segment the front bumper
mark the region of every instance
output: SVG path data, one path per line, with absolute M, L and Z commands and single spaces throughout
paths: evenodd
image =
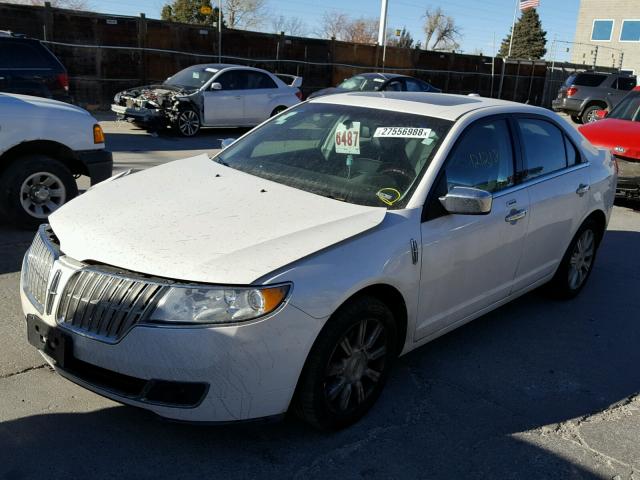
M 76 155 L 79 161 L 83 163 L 86 168 L 91 181 L 91 185 L 94 185 L 112 176 L 113 166 L 113 158 L 112 153 L 103 149 L 97 150 L 77 151 Z
M 45 358 L 66 378 L 90 390 L 119 402 L 143 408 L 170 419 L 193 422 L 228 422 L 275 416 L 286 412 L 295 390 L 298 378 L 314 340 L 326 319 L 315 319 L 288 303 L 271 315 L 251 322 L 226 326 L 166 326 L 138 324 L 116 343 L 107 343 L 61 326 L 55 319 L 62 292 L 71 277 L 78 269 L 78 264 L 62 256 L 53 263 L 47 291 L 55 295 L 50 308 L 38 310 L 29 299 L 21 282 L 21 300 L 25 316 L 35 315 L 49 326 L 59 329 L 71 338 L 73 362 L 67 363 L 72 368 L 61 368 L 44 354 Z M 182 406 L 151 400 L 142 394 L 118 388 L 118 382 L 124 376 L 147 385 L 175 383 L 206 385 L 206 392 L 196 405 Z M 95 375 L 96 369 L 103 374 L 98 381 Z M 57 284 L 54 289 L 52 278 L 57 276 Z
M 128 107 L 115 104 L 111 104 L 111 110 L 118 115 L 118 118 L 137 123 L 147 125 L 154 125 L 167 120 L 160 109 L 152 109 L 137 107 Z
M 620 197 L 639 199 L 640 197 L 640 161 L 632 161 L 617 157 L 616 158 L 618 169 L 618 181 L 616 189 L 616 195 Z

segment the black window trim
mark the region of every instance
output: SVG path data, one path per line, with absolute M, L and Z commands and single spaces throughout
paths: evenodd
M 433 202 L 438 201 L 436 189 L 439 185 L 445 170 L 453 154 L 468 134 L 471 128 L 483 123 L 487 123 L 499 120 L 505 120 L 508 130 L 508 135 L 511 141 L 511 146 L 513 158 L 514 184 L 509 186 L 495 192 L 491 192 L 493 197 L 501 196 L 503 193 L 519 186 L 521 182 L 519 173 L 522 166 L 522 150 L 519 137 L 515 133 L 516 126 L 512 118 L 512 114 L 496 114 L 483 117 L 474 121 L 465 127 L 450 149 L 433 182 L 428 193 L 422 208 L 421 224 L 446 215 L 429 216 L 429 205 Z
M 527 186 L 534 183 L 538 183 L 551 177 L 555 177 L 562 172 L 566 172 L 571 169 L 585 165 L 584 158 L 580 149 L 566 132 L 565 128 L 556 121 L 546 116 L 530 113 L 519 113 L 511 116 L 510 120 L 513 122 L 512 134 L 517 137 L 520 150 L 521 163 L 517 173 L 517 184 L 521 184 Z M 563 144 L 566 164 L 564 168 L 556 170 L 531 178 L 525 176 L 526 172 L 527 160 L 517 121 L 521 119 L 528 119 L 544 121 L 553 125 L 558 128 L 562 135 L 564 140 Z M 568 161 L 566 141 L 569 141 L 573 146 L 577 155 L 576 163 L 573 165 L 568 165 Z

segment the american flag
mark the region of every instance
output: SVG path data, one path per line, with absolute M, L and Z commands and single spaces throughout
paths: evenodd
M 539 7 L 540 1 L 541 0 L 520 0 L 520 11 L 524 11 L 531 8 L 535 8 Z

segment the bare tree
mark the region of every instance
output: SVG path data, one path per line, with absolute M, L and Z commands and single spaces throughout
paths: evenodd
M 458 49 L 460 45 L 458 41 L 461 35 L 461 31 L 457 26 L 454 19 L 450 16 L 446 15 L 439 6 L 436 10 L 427 9 L 425 16 L 424 33 L 425 31 L 425 48 L 432 50 L 454 50 Z
M 52 7 L 69 9 L 76 10 L 91 10 L 91 4 L 86 0 L 47 0 L 51 3 Z M 10 3 L 26 5 L 30 5 L 43 6 L 46 0 L 0 0 L 0 3 Z
M 350 21 L 349 17 L 346 14 L 334 11 L 324 13 L 320 23 L 320 28 L 315 32 L 319 37 L 328 39 L 335 38 L 339 40 L 343 40 L 344 33 Z
M 343 35 L 345 41 L 354 43 L 373 44 L 377 43 L 378 27 L 378 20 L 376 19 L 361 18 L 350 21 L 347 25 Z
M 266 0 L 226 0 L 223 4 L 223 16 L 225 17 L 228 27 L 234 29 L 246 29 L 257 28 L 263 25 L 266 14 Z
M 283 32 L 288 35 L 293 36 L 304 36 L 307 32 L 307 25 L 298 17 L 290 17 L 288 18 L 283 15 L 280 15 L 272 19 L 272 29 L 274 33 L 279 33 Z

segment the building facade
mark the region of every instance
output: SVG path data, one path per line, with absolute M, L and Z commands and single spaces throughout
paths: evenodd
M 572 53 L 572 62 L 578 64 L 603 66 L 620 68 L 640 74 L 640 0 L 581 0 L 576 31 Z

